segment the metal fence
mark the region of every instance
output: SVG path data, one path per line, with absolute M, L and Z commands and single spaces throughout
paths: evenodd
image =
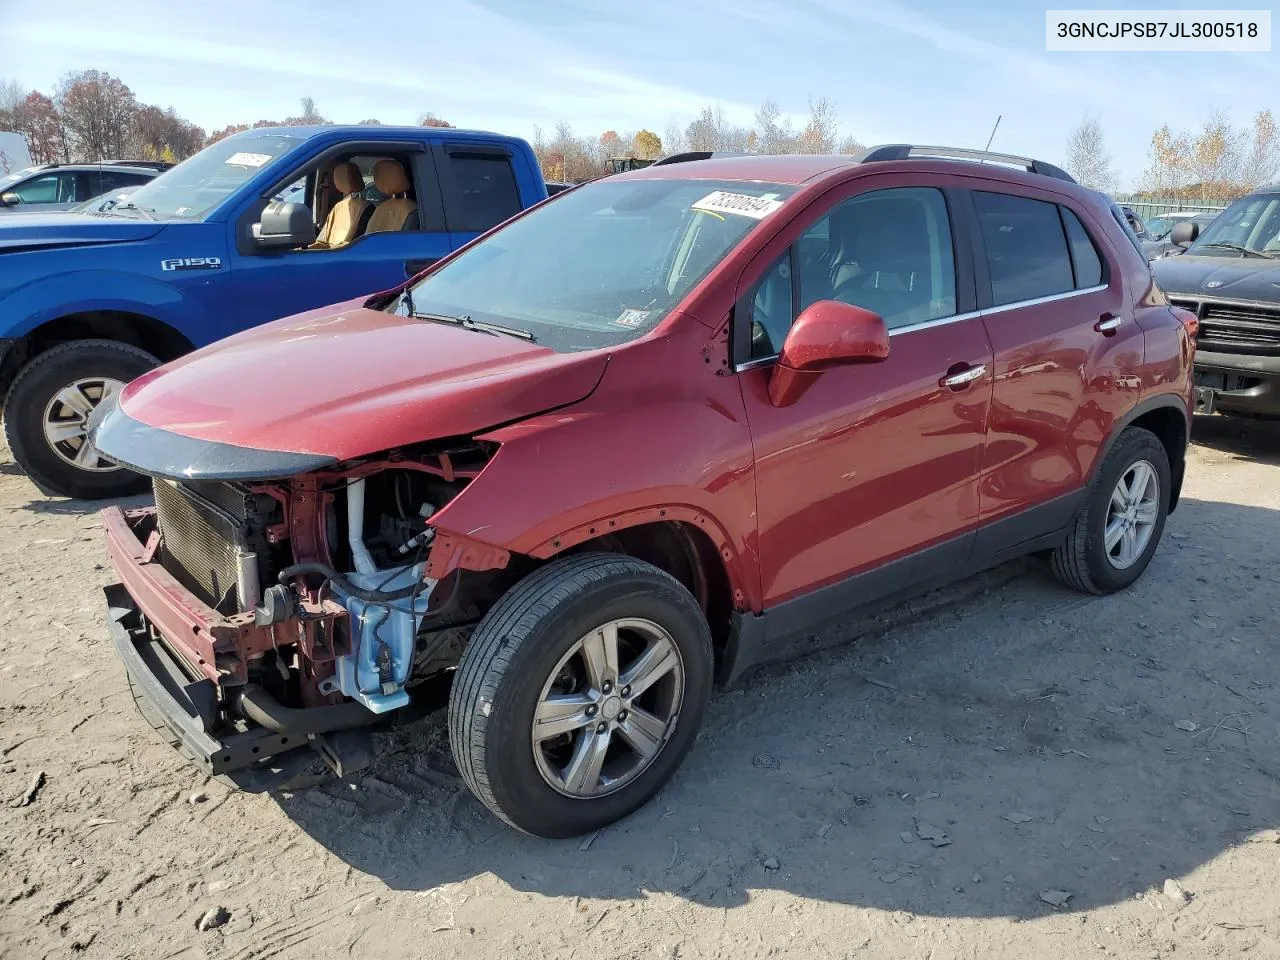
M 1220 212 L 1226 209 L 1226 205 L 1202 204 L 1179 200 L 1153 201 L 1134 201 L 1121 199 L 1119 202 L 1133 209 L 1136 214 L 1144 221 L 1168 212 L 1186 212 L 1190 213 L 1213 212 Z

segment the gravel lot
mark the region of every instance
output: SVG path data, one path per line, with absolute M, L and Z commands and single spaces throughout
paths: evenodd
M 1280 957 L 1280 706 L 1275 637 L 1280 594 L 1280 427 L 1212 418 L 1199 422 L 1183 501 L 1147 574 L 1130 592 L 1101 600 L 1071 594 L 1035 565 L 1008 567 L 879 619 L 842 629 L 860 641 L 759 673 L 713 702 L 704 733 L 681 773 L 646 809 L 587 841 L 543 842 L 513 834 L 470 798 L 451 768 L 441 714 L 379 736 L 379 761 L 350 782 L 304 775 L 289 792 L 253 795 L 207 781 L 140 722 L 105 631 L 100 588 L 110 580 L 94 505 L 43 498 L 0 449 L 0 958 L 162 958 L 647 957 L 1070 958 Z

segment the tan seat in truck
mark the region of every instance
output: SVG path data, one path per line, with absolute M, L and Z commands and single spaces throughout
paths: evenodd
M 374 185 L 388 198 L 378 203 L 365 231 L 366 234 L 417 229 L 418 220 L 416 202 L 409 198 L 410 181 L 402 165 L 394 159 L 386 158 L 377 161 L 373 168 Z
M 331 176 L 334 187 L 345 196 L 331 208 L 314 246 L 324 248 L 331 248 L 346 245 L 360 235 L 372 203 L 363 196 L 365 185 L 360 169 L 353 163 L 348 161 L 335 164 Z

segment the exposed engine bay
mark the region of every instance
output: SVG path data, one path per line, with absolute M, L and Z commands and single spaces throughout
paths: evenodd
M 455 665 L 496 574 L 452 570 L 437 578 L 427 574 L 427 561 L 437 533 L 430 519 L 460 493 L 487 463 L 495 448 L 470 443 L 445 449 L 343 465 L 342 469 L 276 482 L 244 482 L 155 480 L 156 511 L 152 530 L 144 523 L 134 530 L 161 564 L 181 585 L 231 623 L 243 626 L 233 642 L 214 642 L 216 683 L 226 691 L 239 684 L 260 687 L 289 707 L 322 707 L 349 698 L 378 715 L 407 705 L 412 684 Z

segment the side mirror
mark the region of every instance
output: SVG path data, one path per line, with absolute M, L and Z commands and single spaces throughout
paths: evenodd
M 0 195 L 0 206 L 14 206 L 19 205 L 22 201 L 18 194 L 13 192 L 6 192 Z
M 1174 244 L 1184 249 L 1196 240 L 1200 232 L 1199 224 L 1188 221 L 1183 221 L 1176 224 L 1172 231 L 1171 238 Z
M 314 243 L 316 239 L 316 228 L 309 209 L 303 204 L 283 202 L 271 202 L 264 209 L 260 222 L 253 225 L 252 232 L 255 246 L 266 249 L 296 248 Z
M 770 402 L 777 407 L 787 406 L 797 401 L 822 371 L 838 366 L 882 361 L 889 356 L 889 337 L 884 321 L 879 315 L 858 306 L 831 300 L 814 302 L 796 318 L 787 335 L 769 381 Z

